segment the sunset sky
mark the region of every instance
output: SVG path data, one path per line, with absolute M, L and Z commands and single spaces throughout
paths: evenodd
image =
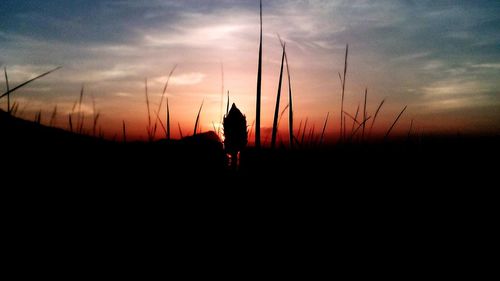
M 192 133 L 199 105 L 205 101 L 201 117 L 202 130 L 209 130 L 220 122 L 221 88 L 221 63 L 224 69 L 224 91 L 230 90 L 231 99 L 247 117 L 249 126 L 255 118 L 255 101 L 259 35 L 259 5 L 257 0 L 71 0 L 47 1 L 1 0 L 0 5 L 0 65 L 7 68 L 11 87 L 57 66 L 64 68 L 35 82 L 13 94 L 13 99 L 19 103 L 18 114 L 31 121 L 39 110 L 43 110 L 42 122 L 47 124 L 56 103 L 59 111 L 58 127 L 67 128 L 67 115 L 78 98 L 81 86 L 85 86 L 85 100 L 82 109 L 89 118 L 92 113 L 92 95 L 101 114 L 101 124 L 108 138 L 120 133 L 122 120 L 126 122 L 131 138 L 145 139 L 147 120 L 144 81 L 147 77 L 152 108 L 156 108 L 167 76 L 174 65 L 178 65 L 167 92 L 169 98 L 174 138 L 178 136 L 177 123 L 181 125 L 185 134 Z M 319 132 L 328 111 L 331 116 L 327 130 L 330 139 L 339 134 L 340 84 L 337 73 L 343 70 L 345 44 L 349 43 L 349 64 L 346 88 L 346 111 L 354 114 L 368 87 L 368 115 L 372 115 L 382 99 L 387 99 L 375 126 L 377 132 L 385 132 L 404 105 L 409 105 L 394 133 L 407 133 L 411 118 L 415 123 L 415 131 L 427 133 L 500 133 L 500 1 L 442 1 L 420 0 L 410 1 L 264 0 L 262 133 L 264 140 L 272 125 L 281 56 L 278 34 L 286 41 L 294 98 L 295 130 L 305 117 Z M 285 134 L 288 120 L 285 115 L 280 128 Z M 282 95 L 281 109 L 288 104 L 287 94 Z M 0 83 L 0 93 L 6 91 L 2 72 Z M 6 98 L 0 101 L 1 109 L 6 109 Z

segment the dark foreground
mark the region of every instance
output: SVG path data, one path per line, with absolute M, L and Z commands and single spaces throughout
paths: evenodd
M 320 184 L 324 186 L 354 186 L 362 182 L 374 186 L 396 183 L 403 185 L 416 183 L 430 185 L 440 180 L 453 182 L 462 178 L 475 179 L 478 183 L 496 173 L 500 152 L 500 137 L 472 137 L 458 136 L 426 137 L 365 144 L 340 144 L 319 148 L 260 150 L 249 148 L 241 153 L 239 168 L 235 171 L 229 168 L 223 147 L 214 134 L 207 133 L 177 141 L 160 140 L 153 143 L 136 142 L 130 143 L 113 142 L 76 134 L 11 117 L 0 111 L 0 145 L 2 149 L 2 171 L 15 174 L 39 175 L 41 180 L 49 180 L 56 184 L 65 177 L 89 184 L 96 184 L 102 181 L 119 184 L 137 180 L 147 185 L 157 182 L 162 186 L 177 183 L 187 184 L 200 180 L 208 186 L 230 186 L 225 177 L 243 177 L 251 182 L 298 183 L 302 185 Z
M 177 141 L 166 141 L 125 143 L 113 142 L 75 134 L 59 129 L 51 128 L 8 116 L 5 112 L 0 111 L 0 146 L 2 150 L 2 172 L 4 183 L 11 180 L 18 183 L 26 177 L 35 178 L 41 183 L 47 183 L 51 186 L 82 184 L 90 187 L 101 186 L 128 187 L 132 185 L 144 188 L 162 188 L 188 186 L 219 188 L 239 188 L 247 185 L 253 188 L 259 188 L 270 185 L 274 188 L 333 188 L 338 189 L 394 186 L 405 187 L 416 185 L 421 189 L 433 186 L 448 187 L 455 183 L 471 180 L 471 184 L 479 184 L 488 179 L 495 179 L 498 167 L 500 137 L 429 137 L 364 144 L 346 144 L 320 148 L 263 150 L 249 148 L 241 153 L 239 169 L 229 169 L 223 147 L 214 134 L 207 133 Z
M 84 242 L 115 243 L 118 251 L 124 251 L 123 246 L 142 234 L 148 237 L 142 241 L 149 241 L 152 235 L 162 242 L 174 232 L 176 239 L 189 239 L 191 243 L 212 244 L 205 240 L 219 231 L 223 237 L 238 237 L 243 234 L 268 240 L 284 241 L 285 234 L 295 233 L 294 244 L 309 233 L 308 241 L 320 249 L 327 243 L 350 241 L 355 245 L 379 246 L 384 253 L 387 243 L 408 243 L 417 249 L 435 250 L 434 243 L 449 253 L 464 250 L 463 243 L 470 233 L 489 233 L 488 228 L 494 225 L 497 206 L 499 137 L 478 138 L 446 137 L 396 141 L 385 143 L 340 145 L 318 149 L 279 150 L 275 151 L 249 149 L 241 153 L 241 165 L 237 171 L 227 168 L 222 145 L 205 135 L 180 141 L 145 143 L 117 143 L 74 134 L 9 117 L 0 111 L 0 185 L 9 234 L 29 247 L 37 248 L 49 241 L 73 240 Z M 269 238 L 268 231 L 283 233 L 279 237 Z M 120 242 L 124 234 L 131 235 L 124 245 Z

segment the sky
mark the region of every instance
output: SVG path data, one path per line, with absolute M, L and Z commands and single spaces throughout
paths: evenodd
M 0 4 L 0 66 L 6 67 L 11 87 L 57 66 L 61 69 L 19 90 L 11 97 L 18 105 L 18 116 L 32 120 L 37 112 L 42 110 L 42 123 L 48 123 L 54 107 L 59 108 L 55 126 L 67 129 L 68 117 L 83 85 L 85 96 L 81 110 L 87 117 L 86 127 L 90 129 L 94 99 L 96 111 L 100 112 L 100 125 L 108 138 L 121 134 L 123 120 L 132 139 L 145 139 L 148 116 L 145 98 L 145 79 L 147 79 L 151 110 L 156 110 L 169 72 L 177 65 L 167 90 L 173 127 L 179 124 L 185 135 L 192 132 L 200 104 L 204 101 L 200 125 L 204 131 L 220 126 L 221 94 L 230 91 L 230 101 L 235 103 L 246 116 L 249 127 L 255 119 L 255 101 L 259 35 L 259 5 L 257 0 L 152 0 L 146 1 L 124 0 L 48 0 L 44 1 L 2 0 Z M 394 130 L 394 134 L 406 134 L 413 119 L 415 134 L 500 134 L 500 0 L 459 1 L 323 0 L 263 0 L 263 64 L 262 133 L 264 142 L 272 127 L 281 59 L 281 50 L 278 33 L 286 43 L 292 84 L 295 129 L 307 118 L 310 129 L 314 123 L 317 133 L 323 126 L 326 115 L 330 114 L 326 132 L 331 140 L 339 134 L 341 88 L 338 73 L 343 71 L 345 47 L 349 44 L 348 70 L 346 79 L 345 110 L 353 116 L 358 105 L 363 103 L 364 91 L 368 89 L 367 115 L 372 116 L 381 101 L 386 100 L 374 127 L 374 135 L 385 133 L 401 110 L 409 106 Z M 288 87 L 285 79 L 280 109 L 288 104 Z M 288 119 L 286 113 L 281 122 L 281 134 L 286 136 Z M 0 79 L 0 93 L 6 88 L 4 79 Z M 6 109 L 6 98 L 0 99 L 0 108 Z M 173 136 L 178 137 L 180 131 L 172 129 Z M 159 115 L 163 120 L 166 114 L 163 108 Z

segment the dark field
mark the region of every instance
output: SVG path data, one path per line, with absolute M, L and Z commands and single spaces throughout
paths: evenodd
M 497 205 L 499 141 L 498 137 L 427 137 L 417 140 L 395 140 L 380 143 L 340 145 L 325 148 L 288 150 L 284 149 L 257 151 L 251 148 L 241 152 L 241 165 L 237 171 L 227 168 L 222 144 L 203 138 L 190 138 L 179 141 L 144 143 L 119 143 L 82 136 L 7 116 L 0 111 L 1 185 L 8 222 L 17 240 L 34 241 L 32 237 L 43 237 L 49 241 L 53 239 L 71 239 L 72 235 L 90 237 L 89 229 L 114 233 L 109 241 L 120 241 L 121 233 L 151 233 L 167 235 L 164 230 L 174 226 L 177 235 L 196 241 L 213 229 L 226 229 L 232 233 L 254 234 L 253 228 L 308 233 L 321 236 L 322 242 L 327 236 L 340 234 L 341 239 L 376 245 L 379 241 L 403 242 L 410 236 L 415 247 L 438 244 L 452 251 L 461 251 L 454 246 L 467 233 L 486 230 L 489 226 Z M 66 233 L 56 237 L 52 235 L 56 230 Z
M 499 148 L 499 137 L 433 136 L 366 143 L 339 144 L 331 146 L 291 150 L 283 148 L 258 150 L 249 148 L 241 152 L 239 169 L 235 170 L 228 167 L 223 147 L 214 134 L 208 133 L 180 140 L 130 143 L 114 142 L 76 134 L 8 116 L 5 112 L 0 112 L 0 144 L 3 148 L 2 165 L 4 178 L 13 178 L 17 174 L 39 175 L 39 180 L 55 185 L 62 184 L 69 178 L 79 183 L 94 185 L 100 182 L 107 182 L 119 185 L 134 181 L 146 188 L 176 186 L 202 183 L 206 188 L 236 188 L 258 182 L 264 186 L 268 182 L 272 187 L 315 188 L 353 188 L 359 185 L 376 188 L 388 185 L 406 186 L 417 185 L 424 189 L 432 186 L 449 187 L 447 183 L 458 182 L 467 179 L 478 184 L 493 177 L 498 170 Z M 231 183 L 230 177 L 238 178 L 238 183 Z

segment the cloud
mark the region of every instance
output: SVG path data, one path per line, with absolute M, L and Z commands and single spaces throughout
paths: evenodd
M 134 80 L 140 80 L 142 68 L 131 65 L 117 64 L 118 65 L 108 67 L 104 66 L 96 65 L 83 68 L 79 68 L 76 66 L 68 66 L 62 74 L 62 80 L 67 83 L 77 83 L 82 84 L 119 81 L 126 81 L 133 77 Z
M 453 31 L 455 32 L 451 32 L 446 36 L 453 39 L 465 40 L 473 38 L 472 37 L 472 36 L 469 32 L 463 31 Z
M 427 57 L 432 53 L 430 52 L 416 52 L 418 53 L 414 53 L 405 55 L 401 55 L 393 58 L 392 60 L 398 62 L 409 62 L 423 58 Z
M 463 108 L 471 108 L 485 106 L 495 104 L 499 104 L 498 97 L 496 101 L 494 97 L 499 95 L 488 83 L 467 78 L 456 78 L 454 79 L 450 79 L 438 81 L 427 87 L 423 87 L 421 90 L 423 94 L 423 100 L 421 104 L 428 110 L 436 112 L 447 110 L 457 110 Z
M 183 86 L 200 84 L 204 79 L 206 76 L 205 74 L 197 72 L 194 72 L 190 73 L 186 73 L 172 76 L 169 83 L 172 85 L 178 85 Z M 160 83 L 164 83 L 168 80 L 168 76 L 162 76 L 154 79 L 155 82 Z
M 472 67 L 477 68 L 495 69 L 500 69 L 500 63 L 485 63 L 481 64 L 478 64 L 472 65 Z
M 206 25 L 200 26 L 179 28 L 174 32 L 167 34 L 163 32 L 157 32 L 144 35 L 144 44 L 147 46 L 159 47 L 176 46 L 180 45 L 183 46 L 192 46 L 201 47 L 210 46 L 214 47 L 214 44 L 219 47 L 223 48 L 228 46 L 226 44 L 222 45 L 220 41 L 222 40 L 226 41 L 227 39 L 232 37 L 237 33 L 243 33 L 250 27 L 243 24 L 231 23 L 225 23 L 227 24 Z
M 133 95 L 133 94 L 125 92 L 118 92 L 114 93 L 115 96 L 122 97 L 132 97 Z
M 106 70 L 94 71 L 95 72 L 85 74 L 78 78 L 79 80 L 82 79 L 85 81 L 92 82 L 100 81 L 113 80 L 117 79 L 124 78 L 135 73 L 133 70 L 129 69 L 121 69 L 118 67 L 114 67 L 116 68 Z
M 479 81 L 472 80 L 468 81 L 459 79 L 449 80 L 439 81 L 428 87 L 423 87 L 423 93 L 428 97 L 433 97 L 431 98 L 447 96 L 468 95 L 475 95 L 483 93 L 489 91 L 489 88 L 485 85 L 484 85 Z
M 484 95 L 477 95 L 479 96 L 461 97 L 454 97 L 436 101 L 428 102 L 424 103 L 424 107 L 429 110 L 436 112 L 448 110 L 456 110 L 466 108 L 480 107 L 482 106 L 491 105 L 491 100 L 488 96 Z
M 422 68 L 423 70 L 428 71 L 437 70 L 444 67 L 445 65 L 445 63 L 440 60 L 433 60 L 426 62 Z
M 53 65 L 41 65 L 25 64 L 23 65 L 18 64 L 10 66 L 5 66 L 8 74 L 9 82 L 21 83 L 37 76 L 51 69 L 53 69 L 56 67 Z
M 59 109 L 59 105 L 60 106 L 65 109 L 65 114 L 76 113 L 80 112 L 83 114 L 87 115 L 91 115 L 93 114 L 93 110 L 92 106 L 85 104 L 81 104 L 81 106 L 77 105 L 74 112 L 72 110 L 72 106 L 75 104 L 67 103 L 62 103 L 57 105 Z M 71 104 L 71 108 L 69 107 Z

